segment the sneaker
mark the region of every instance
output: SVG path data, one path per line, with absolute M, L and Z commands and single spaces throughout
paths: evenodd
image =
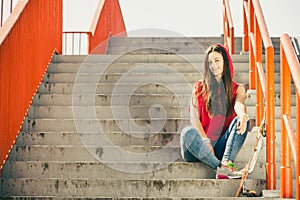
M 233 163 L 228 163 L 227 165 L 223 165 L 223 163 L 221 167 L 218 167 L 217 171 L 216 172 L 216 179 L 237 179 L 242 177 L 242 174 Z

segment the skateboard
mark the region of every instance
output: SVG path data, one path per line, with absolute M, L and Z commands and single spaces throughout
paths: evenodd
M 253 197 L 257 196 L 255 190 L 247 190 L 245 187 L 245 183 L 247 178 L 249 174 L 253 173 L 254 169 L 256 164 L 261 150 L 263 145 L 263 137 L 265 137 L 265 118 L 263 118 L 263 119 L 256 134 L 256 140 L 255 144 L 253 148 L 253 153 L 248 162 L 245 166 L 239 187 L 237 192 L 236 193 L 236 197 L 245 196 L 249 197 Z

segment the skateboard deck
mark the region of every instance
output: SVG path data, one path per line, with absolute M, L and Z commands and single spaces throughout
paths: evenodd
M 263 145 L 263 138 L 265 135 L 265 121 L 264 118 L 260 125 L 259 129 L 257 132 L 256 136 L 256 140 L 255 144 L 253 148 L 253 153 L 245 167 L 243 171 L 243 173 L 240 184 L 238 190 L 236 194 L 236 197 L 238 197 L 244 194 L 244 196 L 256 196 L 256 192 L 252 190 L 246 190 L 245 185 L 246 180 L 249 174 L 253 173 L 255 166 L 258 160 L 259 155 Z

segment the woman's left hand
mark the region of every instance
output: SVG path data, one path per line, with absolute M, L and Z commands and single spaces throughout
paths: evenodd
M 247 127 L 247 123 L 249 119 L 249 116 L 245 114 L 246 115 L 242 115 L 238 117 L 237 128 L 237 133 L 242 135 L 243 134 L 246 132 Z

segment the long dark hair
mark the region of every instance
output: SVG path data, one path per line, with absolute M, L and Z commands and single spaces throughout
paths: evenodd
M 233 109 L 232 94 L 233 93 L 232 84 L 233 72 L 232 61 L 228 52 L 222 45 L 217 44 L 209 47 L 206 52 L 204 63 L 203 83 L 201 92 L 199 90 L 199 95 L 205 95 L 205 103 L 206 109 L 211 117 L 220 114 L 224 116 L 227 116 L 233 113 Z M 222 79 L 220 83 L 216 80 L 215 76 L 212 73 L 209 67 L 208 57 L 211 52 L 217 52 L 221 54 L 223 58 L 224 62 L 224 66 L 222 75 Z

